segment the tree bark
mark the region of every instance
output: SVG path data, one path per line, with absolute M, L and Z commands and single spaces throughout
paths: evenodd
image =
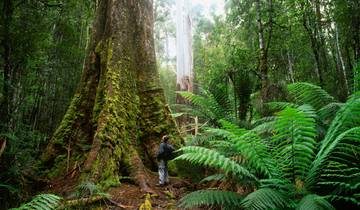
M 264 30 L 264 26 L 262 22 L 261 13 L 261 4 L 260 0 L 256 0 L 256 8 L 257 24 L 258 30 L 259 48 L 260 52 L 259 61 L 259 69 L 261 77 L 261 98 L 263 102 L 268 102 L 269 95 L 268 91 L 269 87 L 268 70 L 267 47 L 266 49 L 265 47 Z
M 2 54 L 3 60 L 3 76 L 4 80 L 3 87 L 3 99 L 0 105 L 0 113 L 2 117 L 2 121 L 5 126 L 5 130 L 7 129 L 8 125 L 10 110 L 9 111 L 12 93 L 11 80 L 12 71 L 10 57 L 11 59 L 10 32 L 10 25 L 12 18 L 13 8 L 13 4 L 12 0 L 4 0 L 3 4 L 2 13 L 2 23 L 3 31 L 2 35 L 1 44 L 3 48 Z
M 130 175 L 144 191 L 150 191 L 147 181 L 147 168 L 155 169 L 156 151 L 162 135 L 169 133 L 173 140 L 177 139 L 177 131 L 164 97 L 164 93 L 159 84 L 159 77 L 156 67 L 153 34 L 152 0 L 99 0 L 96 11 L 96 16 L 85 62 L 81 82 L 68 110 L 50 142 L 42 158 L 45 166 L 50 166 L 47 175 L 51 178 L 63 175 L 67 166 L 71 168 L 77 163 L 83 163 L 79 181 L 92 181 L 105 188 L 119 183 L 119 174 Z M 87 145 L 91 145 L 91 150 L 87 149 Z M 72 148 L 68 156 L 68 148 Z
M 289 49 L 288 48 L 287 53 L 288 67 L 289 75 L 291 83 L 295 83 L 294 69 L 293 68 L 292 57 Z
M 176 31 L 177 53 L 176 57 L 177 63 L 176 71 L 177 77 L 177 91 L 188 91 L 192 92 L 193 88 L 193 71 L 192 67 L 193 63 L 192 59 L 192 46 L 191 23 L 191 18 L 189 12 L 189 6 L 190 2 L 186 0 L 178 0 L 176 3 L 177 16 L 176 25 Z
M 317 0 L 311 0 L 314 5 L 309 5 L 309 2 L 305 3 L 304 2 L 300 4 L 303 11 L 303 25 L 310 38 L 311 46 L 313 52 L 316 65 L 315 68 L 315 72 L 319 80 L 320 87 L 324 87 L 324 77 L 323 75 L 327 68 L 327 61 L 325 49 L 324 50 L 325 44 L 321 28 L 321 23 L 320 2 Z
M 266 41 L 265 38 L 265 28 L 263 23 L 262 14 L 262 5 L 260 0 L 256 0 L 255 3 L 255 7 L 257 23 L 258 32 L 259 48 L 259 73 L 261 81 L 261 99 L 263 103 L 269 102 L 270 98 L 270 94 L 269 90 L 270 84 L 268 73 L 268 53 L 270 46 L 272 37 L 273 27 L 273 2 L 272 0 L 268 0 L 268 15 L 269 17 L 267 25 L 268 37 Z
M 345 64 L 341 50 L 339 42 L 339 34 L 337 25 L 335 23 L 335 36 L 336 46 L 337 56 L 340 62 L 341 66 L 341 68 L 344 80 L 344 85 L 346 93 L 346 96 L 350 95 L 348 80 Z

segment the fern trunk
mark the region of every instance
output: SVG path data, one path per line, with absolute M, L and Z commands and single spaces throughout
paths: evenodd
M 130 175 L 145 190 L 149 190 L 146 180 L 146 168 L 155 168 L 156 151 L 162 135 L 170 134 L 174 141 L 177 137 L 177 131 L 164 97 L 163 91 L 160 87 L 158 73 L 156 67 L 153 34 L 152 0 L 99 0 L 97 5 L 96 16 L 85 62 L 81 82 L 68 110 L 42 157 L 42 161 L 48 169 L 46 173 L 51 178 L 66 175 L 69 171 L 81 168 L 80 181 L 91 181 L 99 184 L 105 188 L 119 183 L 119 174 Z

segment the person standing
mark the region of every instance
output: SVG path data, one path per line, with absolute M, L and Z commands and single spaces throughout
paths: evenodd
M 159 178 L 159 182 L 158 186 L 164 186 L 164 185 L 169 183 L 168 170 L 167 165 L 167 161 L 173 159 L 173 155 L 174 149 L 172 145 L 168 143 L 169 137 L 166 135 L 162 137 L 162 141 L 160 145 L 157 153 L 158 165 Z

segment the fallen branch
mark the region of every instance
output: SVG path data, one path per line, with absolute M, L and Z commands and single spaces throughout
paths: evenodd
M 110 199 L 108 196 L 104 195 L 99 195 L 95 196 L 92 196 L 87 198 L 83 198 L 68 200 L 64 201 L 62 206 L 58 209 L 67 209 L 71 207 L 79 206 L 83 206 L 88 205 L 95 203 L 99 201 L 108 201 L 115 206 L 116 206 L 122 209 L 126 209 L 133 208 L 133 206 L 129 206 L 123 205 L 115 201 Z
M 63 206 L 59 209 L 63 209 L 76 206 L 85 205 L 91 204 L 102 200 L 107 199 L 107 197 L 105 196 L 100 195 L 96 196 L 92 196 L 87 198 L 82 198 L 70 200 L 65 200 Z

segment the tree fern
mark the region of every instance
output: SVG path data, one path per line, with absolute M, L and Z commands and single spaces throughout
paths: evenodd
M 180 208 L 189 209 L 193 209 L 194 207 L 207 206 L 215 206 L 222 207 L 222 209 L 239 209 L 240 207 L 240 202 L 242 198 L 242 196 L 237 193 L 233 192 L 214 190 L 200 190 L 188 194 L 182 198 L 179 202 L 179 206 Z
M 255 132 L 251 131 L 241 136 L 233 136 L 233 141 L 235 141 L 235 148 L 239 154 L 243 155 L 246 159 L 251 167 L 257 170 L 262 173 L 267 177 L 277 177 L 282 176 L 280 171 L 277 165 L 275 160 L 269 152 L 269 147 Z
M 210 176 L 205 180 L 222 180 L 234 176 L 241 179 L 250 179 L 256 181 L 258 189 L 246 196 L 240 203 L 239 209 L 310 209 L 335 209 L 329 202 L 340 200 L 354 203 L 360 206 L 360 155 L 360 93 L 356 93 L 344 104 L 336 103 L 334 99 L 319 87 L 305 83 L 299 83 L 288 86 L 292 91 L 293 100 L 299 105 L 294 106 L 284 103 L 275 117 L 261 119 L 255 126 L 253 130 L 246 130 L 226 121 L 218 120 L 222 128 L 208 129 L 214 138 L 211 144 L 207 144 L 213 149 L 197 147 L 186 147 L 182 149 L 183 155 L 178 158 L 192 163 L 219 169 L 223 176 L 217 175 Z M 205 204 L 214 205 L 222 202 L 216 202 L 214 198 L 209 200 L 205 197 L 203 201 L 190 197 L 198 194 L 190 194 L 182 199 L 185 204 L 189 199 L 189 206 L 200 206 Z M 329 127 L 324 138 L 318 134 L 317 125 L 320 118 Z M 254 178 L 255 173 L 260 179 Z M 235 161 L 239 156 L 241 161 Z
M 360 160 L 359 156 L 360 152 L 360 127 L 356 127 L 346 131 L 333 140 L 332 142 L 326 145 L 326 148 L 321 148 L 312 165 L 306 180 L 307 188 L 309 189 L 314 188 L 317 184 L 321 186 L 328 186 L 329 189 L 335 189 L 334 195 L 346 190 L 351 192 L 354 189 L 353 193 L 358 192 L 360 172 L 360 168 L 359 166 Z
M 334 138 L 339 135 L 343 132 L 351 128 L 358 126 L 360 126 L 360 92 L 358 92 L 353 95 L 350 98 L 342 107 L 338 112 L 336 116 L 332 122 L 329 128 L 326 136 L 323 142 L 321 143 L 326 144 L 321 148 L 326 148 L 327 146 L 326 145 L 333 141 Z
M 326 124 L 331 124 L 328 122 L 331 122 L 336 114 L 340 109 L 343 105 L 343 103 L 330 103 L 320 109 L 317 113 L 322 121 L 323 122 Z
M 205 119 L 207 119 L 213 122 L 216 122 L 221 119 L 227 119 L 231 121 L 235 121 L 236 118 L 234 117 L 233 112 L 229 107 L 232 107 L 227 104 L 226 100 L 225 99 L 223 103 L 226 105 L 219 104 L 215 96 L 210 93 L 204 92 L 205 96 L 197 95 L 190 92 L 178 92 L 181 96 L 185 98 L 189 101 L 195 106 L 195 110 L 197 114 L 201 117 Z
M 215 168 L 224 171 L 228 175 L 233 175 L 240 179 L 258 180 L 258 179 L 245 168 L 229 158 L 223 155 L 216 151 L 201 147 L 193 146 L 188 146 L 180 149 L 179 151 L 183 153 L 183 154 L 179 156 L 174 160 L 185 160 L 193 164 L 206 166 Z
M 314 139 L 316 135 L 315 122 L 315 114 L 311 107 L 307 106 L 302 106 L 298 108 L 291 108 L 289 107 L 280 112 L 279 112 L 277 120 L 275 122 L 276 133 L 273 139 L 274 144 L 273 153 L 278 161 L 280 166 L 288 176 L 288 178 L 292 178 L 295 182 L 295 178 L 300 178 L 302 181 L 315 155 L 315 151 L 316 143 Z
M 51 194 L 40 194 L 42 195 L 38 195 L 33 199 L 29 202 L 20 206 L 19 208 L 14 208 L 11 210 L 52 210 L 58 208 L 60 205 L 61 198 L 55 195 Z
M 275 129 L 275 121 L 276 117 L 272 116 L 268 116 L 270 117 L 265 117 L 258 120 L 254 122 L 252 131 L 256 132 L 259 135 L 266 136 L 272 135 Z
M 210 176 L 203 178 L 205 179 L 202 179 L 200 183 L 204 182 L 215 181 L 222 181 L 226 179 L 226 176 L 223 174 L 215 174 Z
M 319 196 L 315 194 L 309 194 L 302 198 L 301 200 L 296 207 L 296 210 L 335 210 L 335 208 L 323 197 Z
M 313 84 L 307 83 L 301 82 L 303 83 L 296 83 L 290 84 L 288 85 L 288 89 L 291 101 L 292 101 L 299 105 L 307 104 L 312 106 L 313 107 L 317 110 L 321 109 L 321 108 L 330 103 L 335 102 L 335 99 L 324 90 L 320 87 Z
M 321 172 L 324 166 L 328 166 L 330 164 L 329 159 L 331 155 L 331 161 L 352 168 L 353 166 L 348 166 L 349 157 L 343 158 L 338 154 L 346 154 L 351 156 L 355 159 L 352 159 L 358 161 L 354 163 L 359 163 L 358 155 L 360 152 L 360 127 L 355 127 L 360 125 L 360 94 L 358 93 L 350 98 L 339 111 L 329 128 L 327 134 L 324 139 L 321 143 L 319 151 L 316 157 L 311 166 L 310 172 L 307 178 L 307 182 L 309 186 L 313 186 L 317 182 Z M 353 153 L 349 153 L 349 151 L 353 151 Z M 337 151 L 337 154 L 333 153 Z M 359 166 L 355 167 L 358 168 Z
M 287 102 L 279 102 L 275 101 L 277 102 L 270 102 L 266 103 L 266 105 L 270 113 L 273 113 L 278 112 L 288 107 L 292 107 L 295 108 L 299 106 L 293 103 Z
M 287 195 L 283 192 L 276 190 L 268 188 L 262 188 L 260 189 L 255 191 L 246 196 L 241 203 L 241 205 L 244 209 L 251 210 L 266 210 L 285 209 L 289 209 L 292 205 L 291 200 L 289 200 Z
M 111 196 L 110 195 L 102 191 L 98 186 L 91 182 L 83 182 L 85 183 L 80 183 L 76 188 L 75 194 L 73 194 L 77 197 L 89 197 L 95 195 L 101 195 L 107 197 Z
M 255 132 L 246 130 L 235 125 L 229 122 L 222 121 L 223 129 L 208 129 L 210 131 L 228 139 L 226 143 L 232 145 L 229 149 L 234 151 L 238 154 L 243 156 L 251 167 L 268 176 L 279 176 L 279 170 L 276 166 L 275 160 L 272 158 L 267 145 Z

